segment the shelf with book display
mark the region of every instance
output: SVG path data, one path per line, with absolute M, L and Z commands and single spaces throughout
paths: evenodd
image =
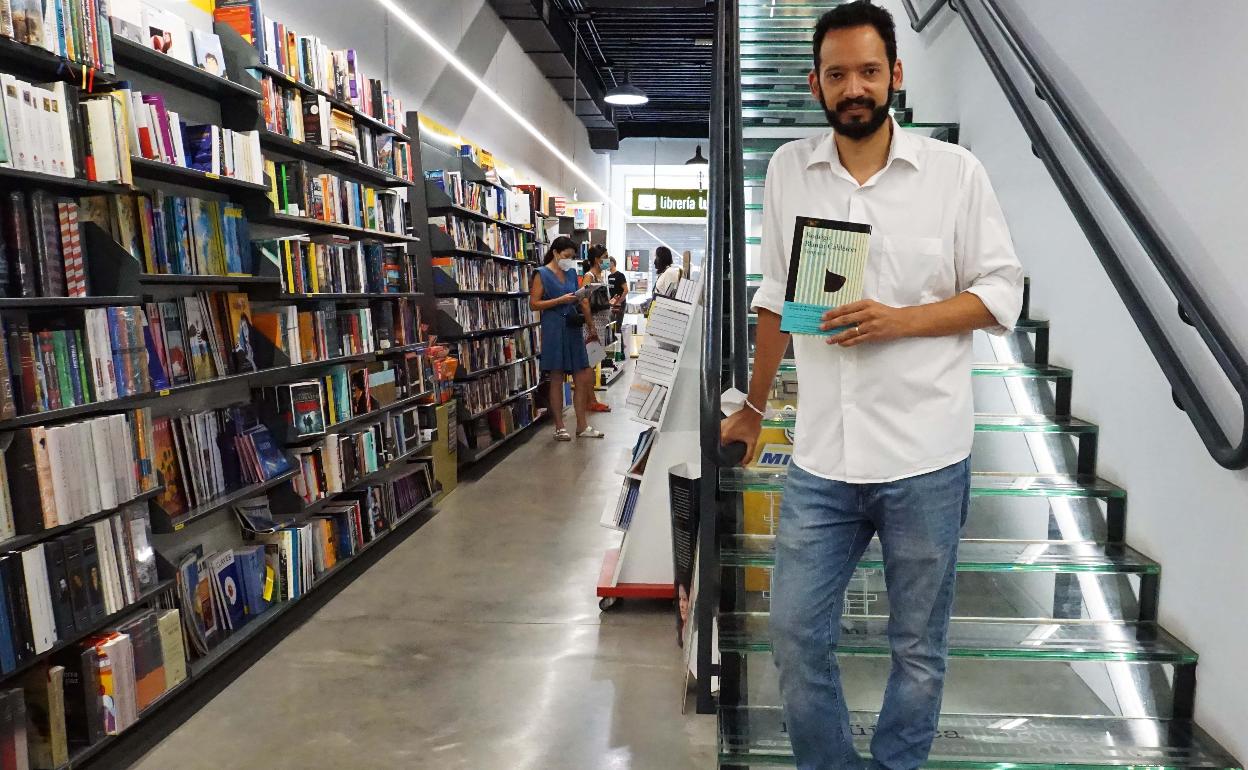
M 399 243 L 420 242 L 420 237 L 405 234 L 364 228 L 346 224 L 274 212 L 249 218 L 253 225 L 272 225 L 312 233 L 340 234 L 366 240 Z
M 148 285 L 185 285 L 208 286 L 280 286 L 282 281 L 280 276 L 231 274 L 223 275 L 139 273 L 137 277 L 138 283 Z
M 272 607 L 238 631 L 225 639 L 206 656 L 188 663 L 188 681 L 200 680 L 241 647 L 254 638 L 264 629 L 323 587 L 331 584 L 330 580 L 362 556 L 413 520 L 432 505 L 437 494 L 427 498 L 395 520 L 392 526 L 364 545 L 353 555 L 342 560 L 318 576 L 310 588 L 294 599 L 276 603 Z
M 429 206 L 429 215 L 436 216 L 443 214 L 454 214 L 464 216 L 488 223 L 510 228 L 530 234 L 534 231 L 531 226 L 521 225 L 495 218 L 483 212 L 450 203 L 443 203 Z M 444 193 L 434 185 L 433 190 L 438 192 L 440 196 L 445 197 Z
M 269 76 L 283 86 L 300 90 L 308 94 L 324 97 L 331 106 L 350 115 L 352 119 L 361 123 L 372 130 L 393 134 L 406 139 L 403 131 L 384 122 L 358 109 L 355 105 L 316 88 L 288 75 L 280 70 L 264 64 L 257 63 L 248 66 L 248 68 Z
M 114 182 L 100 182 L 74 177 L 69 177 L 8 167 L 0 167 L 0 189 L 25 189 L 36 188 L 74 195 L 83 194 L 105 194 L 124 193 L 132 190 L 129 186 Z
M 136 305 L 142 300 L 136 295 L 107 295 L 105 296 L 70 297 L 6 297 L 0 298 L 0 310 L 18 310 L 32 312 L 70 308 L 105 307 L 124 305 Z
M 282 135 L 271 131 L 259 130 L 261 147 L 280 154 L 332 169 L 336 172 L 365 181 L 382 184 L 388 187 L 404 187 L 413 185 L 412 181 L 361 162 L 346 154 L 337 152 L 316 144 Z
M 369 301 L 393 299 L 412 299 L 424 297 L 422 292 L 370 292 L 360 293 L 352 292 L 348 293 L 314 292 L 312 293 L 287 293 L 279 294 L 275 299 L 282 301 L 296 302 L 301 301 Z
M 358 478 L 343 487 L 341 491 L 329 493 L 324 497 L 311 503 L 306 503 L 302 509 L 280 518 L 279 526 L 285 526 L 300 519 L 317 514 L 342 496 L 355 491 L 362 487 L 385 479 L 408 466 L 408 461 L 414 459 L 433 445 L 434 439 L 422 443 L 399 455 L 382 467 Z
M 449 341 L 496 334 L 506 333 L 528 328 L 539 326 L 541 322 L 534 322 L 530 323 L 482 330 L 464 331 L 454 334 L 447 334 L 439 335 L 439 340 Z
M 119 78 L 91 66 L 62 57 L 40 46 L 27 44 L 9 37 L 0 37 L 0 71 L 43 81 L 61 81 L 80 84 L 86 82 L 101 89 L 116 83 Z
M 89 515 L 67 524 L 45 529 L 35 533 L 17 536 L 4 541 L 0 541 L 0 552 L 9 552 L 22 550 L 30 546 L 56 537 L 78 528 L 106 518 L 119 512 L 127 506 L 152 499 L 163 491 L 163 487 L 157 487 L 143 493 L 112 508 Z
M 434 296 L 443 297 L 471 296 L 506 297 L 515 298 L 529 296 L 530 291 L 500 291 L 478 290 L 467 290 L 461 289 L 452 291 L 436 291 Z
M 467 414 L 463 417 L 463 421 L 469 421 L 481 418 L 498 409 L 524 397 L 537 391 L 542 386 L 539 384 L 526 389 L 511 395 L 477 412 Z
M 75 630 L 73 634 L 64 639 L 59 639 L 51 648 L 24 661 L 12 670 L 0 676 L 0 683 L 11 681 L 43 662 L 47 661 L 62 651 L 72 647 L 95 634 L 122 620 L 172 588 L 176 581 L 172 578 L 161 580 L 153 588 L 141 595 L 133 602 L 116 612 L 105 616 L 92 623 L 85 629 Z
M 524 363 L 539 358 L 535 355 L 530 355 L 500 364 L 473 371 L 457 372 L 456 377 L 456 381 L 465 381 L 477 378 L 487 374 L 505 369 L 509 367 Z
M 70 755 L 68 762 L 60 766 L 55 770 L 73 770 L 96 766 L 91 762 L 95 757 L 108 750 L 127 734 L 136 725 L 132 725 L 120 733 L 106 735 L 96 742 L 84 747 L 80 747 Z M 167 690 L 138 714 L 138 719 L 135 724 L 139 724 L 147 716 L 182 692 L 188 689 L 191 681 L 189 674 L 188 677 Z
M 458 449 L 459 460 L 461 464 L 473 463 L 479 461 L 514 438 L 522 434 L 543 420 L 550 411 L 543 408 L 536 411 L 530 422 L 516 429 L 482 448 L 476 449 L 467 448 L 462 446 Z
M 288 428 L 286 431 L 278 430 L 273 431 L 286 447 L 297 446 L 312 442 L 340 432 L 345 428 L 379 418 L 391 412 L 405 407 L 414 406 L 422 399 L 432 395 L 433 390 L 426 390 L 419 393 L 399 399 L 392 403 L 380 408 L 363 413 L 335 423 L 326 425 L 325 430 L 301 435 L 292 433 Z
M 292 478 L 299 470 L 292 468 L 265 481 L 247 486 L 191 509 L 177 516 L 168 516 L 158 505 L 152 509 L 156 512 L 152 517 L 153 533 L 158 534 L 168 534 L 180 531 L 190 524 L 213 514 L 237 502 L 262 493 Z
M 376 352 L 347 355 L 328 359 L 276 366 L 188 383 L 161 390 L 156 390 L 59 409 L 21 415 L 0 421 L 0 432 L 31 425 L 58 422 L 98 412 L 115 411 L 124 407 L 138 406 L 164 398 L 206 388 L 238 383 L 243 383 L 275 376 L 292 376 L 318 368 L 353 362 L 366 362 L 375 360 Z
M 433 251 L 435 255 L 455 255 L 486 258 L 513 263 L 537 266 L 532 260 L 522 259 L 496 254 L 492 252 L 481 250 L 468 249 L 451 246 L 447 247 L 434 247 Z
M 173 164 L 134 156 L 129 159 L 135 180 L 141 179 L 161 182 L 213 192 L 226 193 L 236 192 L 266 194 L 270 188 L 264 184 L 256 183 Z
M 200 95 L 221 100 L 236 100 L 246 102 L 258 102 L 262 97 L 255 79 L 246 73 L 245 68 L 235 68 L 236 76 L 241 76 L 238 80 L 222 77 L 137 42 L 132 41 L 115 34 L 112 41 L 116 64 Z M 214 30 L 226 52 L 240 45 L 247 46 L 246 42 L 232 29 L 226 25 L 216 23 Z M 227 69 L 231 58 L 227 52 Z

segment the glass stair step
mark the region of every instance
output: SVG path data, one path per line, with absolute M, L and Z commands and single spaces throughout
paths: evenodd
M 953 658 L 1189 664 L 1197 662 L 1197 655 L 1155 623 L 1150 622 L 1032 621 L 953 619 L 949 629 L 949 656 Z M 769 653 L 771 648 L 768 613 L 719 613 L 719 644 L 721 652 L 750 653 Z M 886 628 L 889 618 L 845 618 L 841 620 L 841 635 L 836 650 L 840 656 L 889 656 L 891 652 Z
M 970 770 L 1080 770 L 1122 768 L 1180 770 L 1238 770 L 1242 766 L 1198 726 L 1188 721 L 1102 716 L 1077 717 L 949 714 L 940 716 L 935 743 L 925 767 Z M 782 708 L 725 706 L 719 710 L 719 761 L 728 766 L 795 766 Z M 878 715 L 870 712 L 851 712 L 851 728 L 857 750 L 867 758 Z
M 1131 548 L 1122 545 L 1041 541 L 964 540 L 960 543 L 957 567 L 958 572 L 1035 572 L 1068 573 L 1160 574 L 1160 565 Z M 775 535 L 736 535 L 727 535 L 721 540 L 720 553 L 721 565 L 729 567 L 770 567 L 774 565 Z M 883 569 L 883 554 L 879 539 L 872 541 L 858 564 L 858 569 Z
M 971 476 L 971 497 L 1029 497 L 1114 499 L 1127 497 L 1125 490 L 1102 479 L 1063 474 L 1021 474 L 973 472 Z M 732 492 L 783 492 L 787 471 L 783 468 L 747 468 L 735 467 L 720 469 L 720 490 Z

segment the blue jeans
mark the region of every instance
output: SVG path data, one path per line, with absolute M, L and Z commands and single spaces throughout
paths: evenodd
M 942 700 L 959 535 L 969 508 L 970 459 L 940 470 L 890 483 L 855 484 L 826 480 L 791 465 L 782 502 L 772 583 L 771 636 L 788 730 L 799 770 L 860 770 L 867 766 L 855 750 L 836 656 L 846 587 L 862 554 L 876 533 L 881 541 L 891 613 L 887 629 L 893 662 L 871 748 L 874 769 L 913 770 L 925 763 L 935 735 Z

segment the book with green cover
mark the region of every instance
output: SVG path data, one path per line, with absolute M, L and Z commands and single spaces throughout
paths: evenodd
M 844 329 L 820 330 L 822 315 L 826 310 L 863 300 L 864 278 L 868 259 L 871 225 L 806 217 L 796 218 L 785 298 L 781 320 L 781 330 L 789 333 L 827 336 L 839 333 Z

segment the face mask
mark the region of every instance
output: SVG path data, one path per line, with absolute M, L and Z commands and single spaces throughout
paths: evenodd
M 575 259 L 560 259 L 558 264 L 563 271 L 576 272 L 577 262 Z
M 607 261 L 603 261 L 599 263 L 600 269 L 604 270 L 608 270 L 611 264 Z

